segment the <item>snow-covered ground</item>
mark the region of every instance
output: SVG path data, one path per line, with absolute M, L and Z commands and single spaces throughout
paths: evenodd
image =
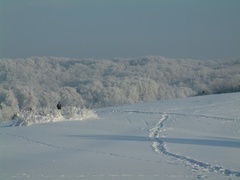
M 40 123 L 19 127 L 7 127 L 2 122 L 0 130 L 0 177 L 5 180 L 12 179 L 47 179 L 51 180 L 68 179 L 100 179 L 104 180 L 109 179 L 185 179 L 240 179 L 240 92 L 231 94 L 213 95 L 162 101 L 117 107 L 104 108 L 96 110 L 98 117 L 79 121 L 71 121 Z

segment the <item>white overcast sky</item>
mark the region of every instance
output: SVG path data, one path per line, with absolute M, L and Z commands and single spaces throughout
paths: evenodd
M 0 0 L 0 58 L 13 58 L 37 56 L 57 56 L 66 57 L 89 58 L 137 57 L 148 55 L 157 55 L 176 58 L 209 59 L 236 57 L 240 57 L 240 0 Z

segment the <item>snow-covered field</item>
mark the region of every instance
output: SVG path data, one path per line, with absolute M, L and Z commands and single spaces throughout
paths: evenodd
M 61 122 L 39 123 L 28 126 L 14 127 L 6 127 L 6 123 L 0 125 L 0 179 L 6 180 L 11 179 L 47 179 L 51 180 L 68 179 L 72 180 L 77 179 L 138 179 L 214 179 L 218 180 L 225 179 L 240 179 L 240 92 L 231 94 L 213 95 L 162 101 L 117 107 L 104 108 L 96 110 L 98 117 L 79 121 L 69 121 L 65 120 Z

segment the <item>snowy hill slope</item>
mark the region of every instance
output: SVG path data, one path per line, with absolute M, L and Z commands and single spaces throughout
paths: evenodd
M 240 179 L 240 92 L 231 94 L 213 95 L 138 104 L 119 107 L 103 108 L 96 111 L 98 118 L 81 121 L 77 121 L 39 124 L 21 127 L 0 127 L 0 179 L 48 179 L 52 180 L 65 179 L 161 179 Z

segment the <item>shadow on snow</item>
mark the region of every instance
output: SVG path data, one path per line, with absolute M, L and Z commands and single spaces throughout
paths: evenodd
M 228 138 L 229 139 L 224 138 L 212 139 L 195 139 L 177 138 L 158 138 L 162 141 L 166 143 L 186 144 L 191 145 L 195 145 L 212 146 L 227 147 L 236 148 L 240 148 L 240 140 L 236 139 L 232 139 Z M 151 142 L 152 140 L 151 138 L 142 136 L 137 136 L 117 135 L 109 135 L 98 134 L 94 135 L 66 135 L 69 137 L 74 137 L 83 139 L 94 140 L 102 140 L 121 141 L 147 141 Z

